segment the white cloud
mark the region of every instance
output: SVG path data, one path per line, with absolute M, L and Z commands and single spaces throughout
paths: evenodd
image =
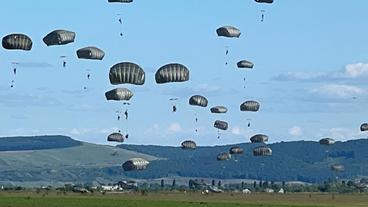
M 346 140 L 355 138 L 359 138 L 361 136 L 361 132 L 357 129 L 336 127 L 337 128 L 333 128 L 322 130 L 324 136 L 333 138 L 337 140 Z
M 314 93 L 327 96 L 328 96 L 349 97 L 357 95 L 362 95 L 366 93 L 367 92 L 363 89 L 355 86 L 342 84 L 327 84 L 329 85 L 324 85 L 318 88 L 312 89 L 311 92 Z
M 281 81 L 308 81 L 313 82 L 324 81 L 322 82 L 329 81 L 340 81 L 363 80 L 368 77 L 368 63 L 354 63 L 352 64 L 347 64 L 344 68 L 344 69 L 339 71 L 319 72 L 320 73 L 312 72 L 286 72 L 288 73 L 281 74 L 275 77 L 274 80 Z
M 240 135 L 243 133 L 241 132 L 242 130 L 240 127 L 236 126 L 231 129 L 231 133 L 235 135 Z
M 172 123 L 172 125 L 171 123 L 167 129 L 169 133 L 175 133 L 182 132 L 183 130 L 180 124 L 178 123 Z
M 364 76 L 368 76 L 368 64 L 362 63 L 358 63 L 354 64 L 348 64 L 345 68 L 345 75 L 348 77 L 355 78 Z
M 293 136 L 301 136 L 303 135 L 303 131 L 301 127 L 297 126 L 294 126 L 289 129 L 289 134 Z

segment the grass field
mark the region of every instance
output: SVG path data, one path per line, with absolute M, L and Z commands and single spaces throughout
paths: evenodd
M 313 206 L 320 207 L 368 207 L 368 195 L 364 194 L 343 195 L 321 194 L 288 194 L 284 195 L 274 194 L 254 194 L 250 195 L 236 194 L 218 194 L 202 195 L 199 193 L 150 193 L 144 196 L 137 194 L 108 194 L 104 195 L 98 194 L 81 195 L 77 194 L 57 195 L 53 193 L 46 195 L 31 193 L 0 193 L 0 207 L 172 207 L 205 207 L 233 207 L 237 206 L 262 207 L 309 207 Z

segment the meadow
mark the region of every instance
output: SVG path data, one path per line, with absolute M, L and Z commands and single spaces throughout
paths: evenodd
M 368 196 L 365 194 L 310 194 L 306 193 L 284 194 L 270 194 L 258 193 L 249 195 L 228 193 L 203 195 L 199 193 L 148 193 L 147 195 L 135 194 L 88 194 L 84 195 L 73 193 L 69 193 L 65 195 L 53 193 L 43 194 L 37 194 L 33 192 L 23 193 L 0 193 L 0 207 L 66 207 L 123 207 L 169 207 L 173 206 L 178 207 L 195 207 L 199 206 L 214 207 L 233 207 L 237 206 L 254 207 L 313 207 L 368 207 Z

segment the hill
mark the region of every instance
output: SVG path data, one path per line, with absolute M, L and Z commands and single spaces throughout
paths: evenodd
M 0 138 L 0 185 L 14 184 L 38 186 L 42 184 L 51 184 L 56 185 L 66 183 L 112 183 L 127 178 L 131 178 L 152 180 L 167 177 L 193 177 L 215 179 L 286 181 L 321 182 L 338 177 L 349 179 L 368 175 L 368 140 L 364 139 L 337 143 L 331 146 L 322 146 L 317 142 L 307 141 L 283 142 L 268 145 L 273 149 L 273 155 L 269 157 L 253 157 L 252 150 L 256 145 L 249 143 L 237 144 L 245 150 L 244 154 L 235 156 L 230 161 L 216 161 L 217 153 L 228 151 L 233 145 L 206 147 L 199 147 L 193 151 L 187 151 L 177 147 L 133 145 L 120 145 L 116 147 L 80 142 L 64 136 L 43 136 L 36 137 Z M 122 162 L 134 157 L 141 157 L 150 160 L 150 164 L 146 170 L 135 172 L 124 172 L 121 167 Z M 335 163 L 344 164 L 345 172 L 332 172 L 329 166 Z
M 50 135 L 49 136 L 45 136 L 23 137 L 6 137 L 0 138 L 0 152 L 5 151 L 14 151 L 33 150 L 52 149 L 72 147 L 81 145 L 81 142 L 72 139 L 72 138 L 64 136 L 56 135 Z
M 273 150 L 273 155 L 270 157 L 253 157 L 252 150 L 256 145 L 249 143 L 237 144 L 245 150 L 244 155 L 239 155 L 228 161 L 216 161 L 217 154 L 221 152 L 227 152 L 232 145 L 224 146 L 204 147 L 200 147 L 193 151 L 186 151 L 176 147 L 149 146 L 135 145 L 120 145 L 121 148 L 168 159 L 154 161 L 147 170 L 139 174 L 133 175 L 139 178 L 155 178 L 171 176 L 196 177 L 230 179 L 251 179 L 275 181 L 286 181 L 321 182 L 338 177 L 341 178 L 351 178 L 364 176 L 368 176 L 368 140 L 363 139 L 344 142 L 338 142 L 332 146 L 321 146 L 318 142 L 306 141 L 284 142 L 269 145 Z M 330 166 L 335 163 L 343 164 L 345 167 L 345 172 L 337 172 L 331 171 Z
M 99 182 L 105 183 L 114 182 L 122 179 L 126 176 L 120 165 L 127 160 L 134 157 L 141 157 L 150 160 L 158 159 L 156 157 L 110 146 L 100 145 L 76 141 L 68 137 L 56 136 L 44 136 L 42 137 L 34 137 L 12 138 L 0 139 L 0 145 L 2 145 L 2 149 L 18 149 L 11 151 L 4 151 L 0 152 L 0 185 L 15 184 L 21 184 L 21 186 L 47 184 L 52 183 L 56 185 L 67 182 L 76 183 Z M 19 143 L 19 139 L 23 141 L 21 146 L 15 148 L 15 143 Z M 56 142 L 49 137 L 58 137 Z M 110 173 L 110 168 L 114 169 L 114 173 Z M 14 144 L 8 140 L 15 140 Z

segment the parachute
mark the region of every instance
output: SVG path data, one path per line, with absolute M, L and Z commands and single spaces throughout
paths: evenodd
M 250 141 L 253 143 L 264 143 L 268 141 L 269 137 L 267 135 L 261 134 L 257 134 L 253 136 L 250 138 Z
M 230 154 L 243 154 L 244 152 L 245 151 L 241 148 L 237 146 L 233 147 L 231 147 L 229 151 Z
M 256 156 L 271 156 L 272 154 L 272 149 L 268 147 L 264 146 L 259 146 L 261 147 L 257 147 L 253 149 L 253 155 Z
M 33 43 L 31 39 L 31 38 L 26 35 L 22 34 L 10 34 L 2 38 L 2 45 L 4 49 L 13 50 L 23 50 L 28 51 L 32 49 L 32 45 Z
M 162 66 L 156 73 L 155 76 L 156 83 L 159 84 L 167 83 L 172 82 L 181 82 L 188 81 L 189 79 L 189 71 L 187 67 L 181 64 L 176 63 L 173 63 Z
M 124 171 L 141 170 L 142 170 L 146 169 L 149 163 L 150 162 L 142 158 L 133 158 L 131 159 L 130 159 L 124 163 L 123 162 L 122 168 L 123 166 Z
M 228 123 L 224 121 L 216 120 L 214 124 L 214 127 L 218 129 L 225 130 L 229 129 L 228 128 Z
M 257 112 L 259 110 L 260 106 L 260 104 L 256 101 L 255 101 L 249 100 L 251 101 L 246 101 L 240 105 L 240 110 L 242 111 L 246 111 Z
M 143 69 L 138 65 L 134 63 L 128 62 L 122 62 L 117 64 L 116 64 L 110 68 L 109 76 L 110 82 L 110 83 L 114 85 L 123 84 L 129 83 L 127 84 L 142 85 L 145 83 L 145 73 Z
M 187 140 L 181 143 L 181 148 L 184 149 L 194 149 L 192 150 L 196 149 L 196 143 L 194 141 L 190 140 Z
M 230 160 L 231 158 L 231 154 L 227 152 L 222 152 L 224 153 L 219 153 L 217 156 L 217 160 L 220 161 Z
M 109 3 L 129 3 L 133 2 L 133 0 L 108 0 Z
M 102 60 L 103 59 L 105 55 L 104 51 L 96 47 L 94 47 L 90 46 L 92 47 L 87 47 L 79 49 L 76 53 L 77 53 L 77 57 L 80 59 L 100 60 Z
M 76 34 L 74 32 L 65 30 L 55 30 L 47 34 L 43 39 L 44 43 L 48 46 L 59 45 L 65 45 L 74 42 Z
M 368 131 L 368 123 L 363 123 L 362 125 L 361 123 L 360 129 L 362 132 L 367 131 Z
M 319 139 L 319 143 L 322 145 L 331 145 L 335 144 L 335 140 L 331 138 L 324 138 L 320 140 Z
M 254 66 L 255 65 L 251 62 L 246 60 L 242 60 L 238 62 L 237 65 L 238 68 L 245 68 L 252 69 Z
M 334 165 L 330 165 L 332 166 L 330 167 L 332 171 L 341 172 L 345 170 L 345 167 L 343 165 L 339 164 L 332 164 Z
M 110 134 L 107 138 L 107 141 L 114 142 L 120 142 L 120 143 L 124 142 L 124 136 L 120 133 L 114 133 Z
M 273 0 L 255 0 L 255 2 L 260 3 L 273 3 Z
M 211 113 L 225 113 L 229 110 L 224 106 L 216 106 L 214 107 L 213 107 L 210 109 Z
M 216 31 L 218 36 L 221 36 L 231 38 L 239 38 L 241 34 L 240 30 L 235 27 L 231 26 L 225 26 L 218 28 Z
M 122 100 L 129 101 L 133 95 L 133 91 L 132 93 L 129 89 L 123 88 L 118 88 L 111 90 L 105 93 L 105 96 L 107 100 L 111 100 L 120 101 Z
M 194 96 L 190 97 L 189 102 L 190 105 L 203 107 L 207 107 L 208 103 L 208 101 L 204 96 L 198 95 L 192 95 Z

